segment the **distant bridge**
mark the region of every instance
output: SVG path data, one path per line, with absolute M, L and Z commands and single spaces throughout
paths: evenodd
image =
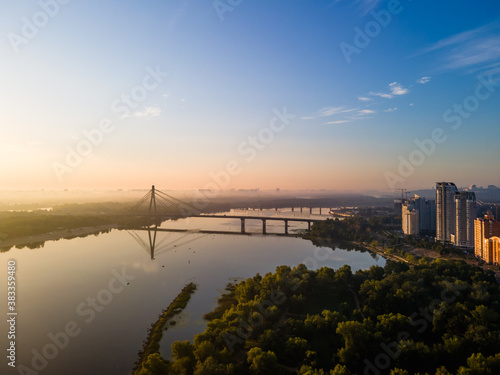
M 284 234 L 288 234 L 289 222 L 303 222 L 308 224 L 309 232 L 311 228 L 311 223 L 322 221 L 318 219 L 302 218 L 288 218 L 242 215 L 229 215 L 201 214 L 199 209 L 188 203 L 182 201 L 158 190 L 153 185 L 151 190 L 128 212 L 129 216 L 138 216 L 155 219 L 155 226 L 158 226 L 158 219 L 176 217 L 192 217 L 222 219 L 239 219 L 241 223 L 241 234 L 246 234 L 245 226 L 246 220 L 262 220 L 262 234 L 267 234 L 266 227 L 267 221 L 284 221 Z M 312 212 L 312 207 L 309 211 Z
M 271 220 L 278 221 L 283 221 L 285 225 L 285 234 L 288 234 L 288 222 L 307 222 L 309 232 L 311 228 L 311 223 L 317 222 L 322 220 L 317 219 L 299 218 L 289 218 L 269 217 L 259 216 L 237 215 L 220 215 L 202 214 L 197 215 L 193 215 L 193 217 L 211 218 L 232 219 L 241 219 L 241 233 L 244 234 L 245 232 L 245 220 L 262 220 L 262 234 L 267 234 L 266 229 L 266 222 Z

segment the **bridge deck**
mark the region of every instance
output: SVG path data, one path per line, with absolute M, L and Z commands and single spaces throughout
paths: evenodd
M 238 215 L 217 215 L 203 214 L 198 215 L 193 215 L 190 217 L 213 218 L 245 219 L 266 220 L 275 220 L 282 221 L 286 220 L 288 221 L 309 222 L 315 222 L 324 221 L 321 219 L 297 218 L 279 217 L 256 216 Z
M 255 236 L 261 236 L 264 234 L 260 232 L 245 232 L 231 231 L 213 230 L 191 229 L 180 229 L 158 228 L 153 229 L 149 228 L 137 228 L 133 230 L 140 231 L 148 231 L 155 232 L 153 231 L 162 232 L 168 232 L 196 234 L 211 234 L 232 235 Z M 266 232 L 265 235 L 270 236 L 300 237 L 302 235 L 295 233 L 291 233 L 293 234 L 286 233 Z

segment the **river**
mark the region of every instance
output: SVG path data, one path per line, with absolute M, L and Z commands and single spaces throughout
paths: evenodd
M 148 231 L 113 230 L 108 233 L 72 239 L 46 242 L 42 249 L 14 249 L 0 254 L 1 263 L 5 270 L 10 259 L 16 261 L 16 361 L 17 369 L 9 368 L 4 355 L 0 368 L 1 374 L 70 374 L 74 375 L 105 374 L 109 375 L 130 374 L 149 327 L 189 281 L 195 282 L 198 287 L 176 325 L 167 331 L 161 343 L 161 353 L 166 357 L 170 357 L 170 344 L 176 340 L 192 340 L 194 334 L 202 332 L 206 324 L 201 316 L 214 308 L 217 298 L 228 283 L 238 281 L 256 275 L 274 271 L 277 266 L 305 263 L 310 269 L 326 266 L 336 268 L 348 263 L 353 270 L 368 268 L 373 265 L 385 265 L 385 260 L 370 253 L 314 246 L 311 242 L 297 237 L 272 235 L 285 232 L 283 221 L 267 222 L 267 235 L 261 235 L 262 224 L 261 220 L 247 220 L 246 231 L 253 235 L 200 233 L 197 229 L 240 232 L 240 219 L 220 219 L 193 218 L 163 222 L 161 229 L 191 229 L 187 232 L 157 232 L 155 251 L 151 255 Z M 225 214 L 301 217 L 299 212 L 266 210 L 262 211 L 232 211 Z M 289 233 L 297 233 L 306 228 L 308 224 L 290 222 Z M 7 272 L 1 272 L 2 294 L 6 300 Z M 2 321 L 2 347 L 8 347 L 5 320 Z M 323 218 L 327 216 L 311 215 L 304 213 L 304 217 Z M 3 303 L 5 313 L 8 304 Z

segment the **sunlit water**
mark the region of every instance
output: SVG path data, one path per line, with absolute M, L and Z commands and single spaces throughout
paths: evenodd
M 163 222 L 162 228 L 192 229 L 190 232 L 157 232 L 154 260 L 150 251 L 148 232 L 116 230 L 96 236 L 48 242 L 40 249 L 13 249 L 0 255 L 2 267 L 6 270 L 8 260 L 16 260 L 17 272 L 16 370 L 8 367 L 5 355 L 0 366 L 0 374 L 19 374 L 19 366 L 23 365 L 41 374 L 72 374 L 77 375 L 100 374 L 129 374 L 150 326 L 187 283 L 194 281 L 198 286 L 187 307 L 177 320 L 177 324 L 166 332 L 161 343 L 161 353 L 167 359 L 170 355 L 170 344 L 176 340 L 192 340 L 194 334 L 202 332 L 207 324 L 201 317 L 215 306 L 216 300 L 228 282 L 235 282 L 259 273 L 273 272 L 277 266 L 284 264 L 291 266 L 304 263 L 311 269 L 325 266 L 336 268 L 348 263 L 353 270 L 369 268 L 373 264 L 383 265 L 385 260 L 366 252 L 348 251 L 340 249 L 328 253 L 328 248 L 320 248 L 301 238 L 257 234 L 263 229 L 261 220 L 247 220 L 246 230 L 254 235 L 203 234 L 196 229 L 240 232 L 240 219 L 225 219 L 194 218 Z M 267 233 L 284 233 L 283 221 L 267 222 Z M 307 228 L 307 223 L 291 223 L 289 229 L 290 234 Z M 2 348 L 8 349 L 5 319 L 2 319 Z M 6 272 L 1 272 L 2 294 L 6 302 Z M 277 215 L 274 210 L 258 212 L 267 216 Z M 300 217 L 298 213 L 280 212 L 288 217 Z M 244 211 L 232 211 L 225 214 L 244 214 Z M 257 216 L 257 211 L 249 211 L 249 215 Z M 8 305 L 4 302 L 4 312 Z

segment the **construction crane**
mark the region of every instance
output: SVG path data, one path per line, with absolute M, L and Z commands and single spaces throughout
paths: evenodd
M 395 189 L 397 190 L 401 190 L 401 199 L 402 203 L 405 201 L 404 196 L 404 192 L 408 190 L 406 189 Z
M 405 193 L 406 197 L 406 201 L 408 201 L 408 194 L 412 193 L 410 191 L 406 191 Z

